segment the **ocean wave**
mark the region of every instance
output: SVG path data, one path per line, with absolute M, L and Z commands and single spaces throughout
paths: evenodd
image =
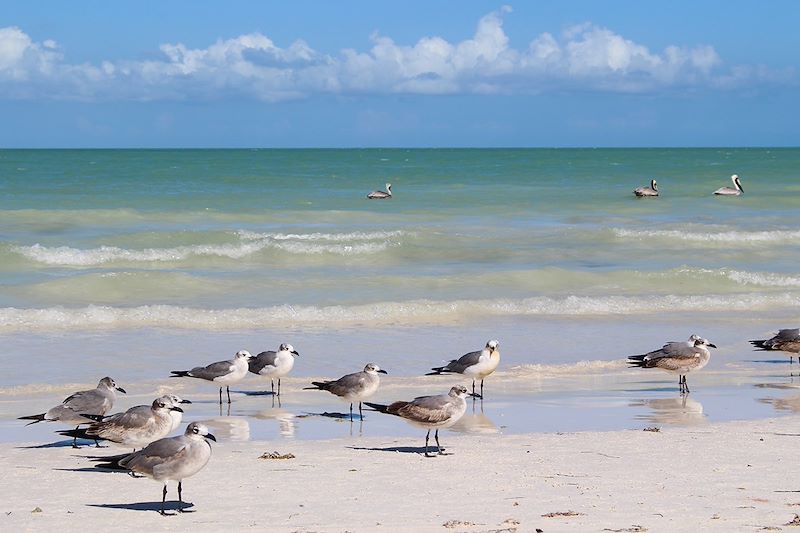
M 52 266 L 89 267 L 113 263 L 133 263 L 178 262 L 199 256 L 228 258 L 236 260 L 246 258 L 264 250 L 273 249 L 300 255 L 329 254 L 345 256 L 377 254 L 396 244 L 404 232 L 388 232 L 328 234 L 319 233 L 307 234 L 294 234 L 238 232 L 239 242 L 216 244 L 200 244 L 161 248 L 128 249 L 116 246 L 102 246 L 95 248 L 83 249 L 66 246 L 50 247 L 37 244 L 26 246 L 13 245 L 10 250 L 32 261 Z
M 78 329 L 110 329 L 150 327 L 179 329 L 240 331 L 266 328 L 331 327 L 418 325 L 452 324 L 494 316 L 568 316 L 605 317 L 684 312 L 734 312 L 800 308 L 800 294 L 753 294 L 729 295 L 601 296 L 536 297 L 517 300 L 469 300 L 447 301 L 420 300 L 341 306 L 302 306 L 284 305 L 256 308 L 210 309 L 162 305 L 132 307 L 90 306 L 78 308 L 53 307 L 38 309 L 23 309 L 8 307 L 0 309 L 0 331 L 32 331 Z
M 649 240 L 653 239 L 674 240 L 690 243 L 703 244 L 713 243 L 718 244 L 763 245 L 780 242 L 795 243 L 800 237 L 800 231 L 790 230 L 756 231 L 717 231 L 719 232 L 672 230 L 647 230 L 615 228 L 612 231 L 617 238 L 626 239 Z

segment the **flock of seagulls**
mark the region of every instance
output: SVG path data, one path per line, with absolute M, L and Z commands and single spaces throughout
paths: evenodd
M 738 175 L 735 174 L 730 177 L 734 187 L 722 187 L 713 192 L 714 195 L 731 196 L 736 196 L 740 195 L 744 192 Z M 655 197 L 659 196 L 659 192 L 656 180 L 655 179 L 651 179 L 649 187 L 639 187 L 633 190 L 633 194 L 638 197 Z
M 217 440 L 202 423 L 192 421 L 181 436 L 167 437 L 181 424 L 183 409 L 179 406 L 192 403 L 173 394 L 159 396 L 149 405 L 135 406 L 124 412 L 107 416 L 116 401 L 117 392 L 126 393 L 111 377 L 103 377 L 95 389 L 76 392 L 44 413 L 19 418 L 31 421 L 28 425 L 40 422 L 60 422 L 77 428 L 58 433 L 73 438 L 73 446 L 77 448 L 77 438 L 106 442 L 133 449 L 132 453 L 116 456 L 95 458 L 100 468 L 126 471 L 134 476 L 145 476 L 163 484 L 160 513 L 164 515 L 168 481 L 177 482 L 179 511 L 183 511 L 182 481 L 202 470 L 212 456 L 210 441 Z M 465 414 L 467 397 L 483 398 L 483 380 L 496 370 L 500 362 L 499 341 L 492 339 L 481 350 L 468 353 L 432 370 L 428 375 L 459 374 L 472 379 L 472 394 L 462 385 L 453 386 L 447 394 L 422 396 L 409 400 L 383 404 L 365 401 L 379 389 L 380 374 L 388 374 L 375 363 L 368 363 L 362 371 L 346 375 L 336 380 L 311 382 L 311 386 L 303 389 L 327 391 L 350 404 L 350 420 L 353 421 L 353 404 L 358 401 L 359 413 L 363 421 L 362 403 L 377 412 L 399 417 L 413 425 L 426 429 L 424 456 L 433 457 L 429 452 L 430 433 L 433 429 L 437 455 L 445 455 L 439 440 L 439 429 L 452 427 Z M 238 351 L 234 358 L 185 371 L 172 371 L 170 377 L 188 377 L 207 381 L 219 387 L 219 400 L 222 405 L 222 387 L 227 389 L 230 403 L 229 386 L 239 382 L 249 373 L 271 378 L 274 394 L 280 395 L 280 378 L 288 374 L 299 354 L 290 343 L 282 343 L 277 351 L 265 351 L 253 357 L 247 350 Z M 687 341 L 668 342 L 659 349 L 643 354 L 628 356 L 627 361 L 631 367 L 659 369 L 679 376 L 678 383 L 681 396 L 690 393 L 685 376 L 708 365 L 711 354 L 708 348 L 717 348 L 710 340 L 692 334 Z M 748 341 L 757 349 L 783 351 L 800 358 L 800 329 L 782 329 L 770 339 Z M 480 393 L 476 392 L 476 383 L 480 379 Z M 278 379 L 277 393 L 273 382 Z

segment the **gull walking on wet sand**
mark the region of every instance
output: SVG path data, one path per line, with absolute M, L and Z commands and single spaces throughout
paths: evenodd
M 458 359 L 452 360 L 445 366 L 432 368 L 432 372 L 425 375 L 435 375 L 459 373 L 472 378 L 472 396 L 483 399 L 483 379 L 493 373 L 500 363 L 499 340 L 489 340 L 483 350 L 465 354 Z M 475 389 L 475 381 L 480 378 L 480 394 L 476 394 Z
M 90 418 L 82 415 L 103 416 L 112 409 L 116 398 L 116 392 L 127 392 L 122 388 L 117 386 L 113 379 L 109 377 L 104 377 L 99 382 L 96 388 L 77 392 L 69 396 L 60 404 L 50 409 L 45 413 L 34 415 L 19 417 L 20 420 L 33 420 L 28 425 L 44 421 L 57 421 L 69 425 L 75 425 L 77 430 L 82 424 L 88 424 L 92 422 Z M 73 441 L 73 447 L 77 448 L 77 437 Z
M 686 373 L 701 369 L 708 363 L 710 356 L 709 347 L 716 348 L 716 346 L 707 340 L 696 335 L 691 335 L 687 341 L 679 342 L 669 342 L 660 349 L 639 355 L 629 356 L 627 361 L 632 367 L 649 368 L 656 368 L 679 375 L 679 389 L 682 394 L 690 392 L 686 381 Z
M 278 381 L 277 395 L 280 396 L 281 386 L 281 378 L 289 373 L 293 367 L 296 358 L 299 354 L 290 343 L 281 343 L 277 352 L 273 351 L 264 351 L 249 360 L 249 370 L 251 373 L 270 378 L 271 382 L 273 395 L 275 395 L 275 378 Z
M 139 474 L 164 483 L 160 513 L 166 516 L 165 503 L 168 481 L 177 481 L 178 500 L 182 505 L 182 480 L 192 476 L 205 467 L 211 456 L 211 446 L 208 440 L 216 441 L 215 436 L 211 434 L 206 426 L 198 422 L 192 422 L 187 427 L 183 435 L 156 440 L 143 449 L 123 457 L 117 461 L 97 464 L 97 468 L 108 468 L 116 470 L 128 470 L 132 476 Z M 183 504 L 177 511 L 183 512 Z
M 228 403 L 231 404 L 230 392 L 229 385 L 237 383 L 243 379 L 247 374 L 249 369 L 248 362 L 252 356 L 247 350 L 242 350 L 236 353 L 234 359 L 230 360 L 215 362 L 204 367 L 196 367 L 187 371 L 171 371 L 171 377 L 192 377 L 212 382 L 219 385 L 219 404 L 222 405 L 222 387 L 226 386 Z
M 781 329 L 776 335 L 769 339 L 761 340 L 753 340 L 749 341 L 752 345 L 762 351 L 782 351 L 789 354 L 790 364 L 792 364 L 793 354 L 798 356 L 798 363 L 800 363 L 800 329 Z
M 362 403 L 363 400 L 373 395 L 377 390 L 380 383 L 380 379 L 379 374 L 388 374 L 385 370 L 380 369 L 375 363 L 370 363 L 365 366 L 363 371 L 346 375 L 334 381 L 312 382 L 313 386 L 304 388 L 304 390 L 324 390 L 330 392 L 345 401 L 350 402 L 350 420 L 353 421 L 353 403 L 359 401 L 359 414 L 363 420 Z
M 380 412 L 397 416 L 406 420 L 416 426 L 427 429 L 424 456 L 429 457 L 435 457 L 428 452 L 429 444 L 430 430 L 435 428 L 435 440 L 439 456 L 445 454 L 440 445 L 438 434 L 439 429 L 452 426 L 463 416 L 466 410 L 466 402 L 465 398 L 468 394 L 466 387 L 459 385 L 451 388 L 448 394 L 418 397 L 411 401 L 399 401 L 386 405 L 364 402 L 367 406 Z
M 141 405 L 133 407 L 122 413 L 118 413 L 104 418 L 100 421 L 92 423 L 89 427 L 58 432 L 63 435 L 78 438 L 109 441 L 118 445 L 135 449 L 144 447 L 154 441 L 165 437 L 171 432 L 173 421 L 171 414 L 174 412 L 180 415 L 184 411 L 174 403 L 170 396 L 163 396 L 154 400 L 151 405 Z

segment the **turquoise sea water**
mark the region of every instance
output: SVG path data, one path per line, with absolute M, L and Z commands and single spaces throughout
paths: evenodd
M 762 364 L 746 342 L 800 324 L 800 149 L 708 149 L 120 150 L 0 150 L 0 399 L 7 398 L 1 417 L 10 421 L 32 394 L 45 405 L 77 383 L 91 385 L 103 374 L 151 388 L 178 386 L 163 378 L 171 370 L 227 358 L 243 347 L 255 353 L 291 341 L 302 354 L 295 368 L 298 387 L 310 376 L 336 377 L 374 360 L 392 371 L 399 395 L 404 384 L 435 393 L 442 382 L 419 377 L 427 368 L 500 338 L 503 361 L 500 375 L 487 379 L 512 406 L 540 402 L 553 393 L 563 406 L 575 401 L 577 390 L 591 390 L 593 406 L 611 402 L 609 427 L 624 426 L 637 416 L 635 408 L 615 406 L 638 383 L 655 380 L 671 391 L 673 376 L 625 370 L 622 358 L 698 332 L 721 346 L 708 368 L 688 379 L 696 402 L 705 379 L 722 407 L 705 418 L 720 419 L 772 415 L 778 398 L 763 397 L 760 391 L 793 389 L 787 357 L 770 355 L 774 363 Z M 660 198 L 636 200 L 631 191 L 652 179 L 659 180 Z M 746 192 L 740 197 L 713 197 L 737 173 Z M 392 183 L 392 200 L 366 200 L 366 193 Z M 666 393 L 659 389 L 622 401 L 641 405 Z M 576 410 L 566 429 L 593 428 Z M 730 410 L 728 395 L 741 399 L 742 407 Z

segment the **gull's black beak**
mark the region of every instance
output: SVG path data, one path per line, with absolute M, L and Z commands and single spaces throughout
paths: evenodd
M 377 369 L 377 373 L 388 374 L 388 372 L 382 369 L 378 370 Z
M 289 353 L 291 353 L 295 356 L 299 356 L 300 354 L 295 350 L 291 352 Z
M 707 345 L 708 347 L 717 348 L 717 346 L 715 344 L 711 343 L 710 343 Z
M 184 399 L 183 399 L 179 402 L 182 404 L 191 404 L 192 402 L 188 400 Z
M 171 411 L 175 411 L 183 413 L 184 412 L 180 407 L 174 406 L 170 408 Z
M 126 394 L 126 391 L 121 387 L 116 387 L 117 392 L 118 391 Z
M 208 433 L 210 434 L 204 435 L 204 438 L 212 440 L 216 442 L 217 441 L 216 437 L 212 434 Z

